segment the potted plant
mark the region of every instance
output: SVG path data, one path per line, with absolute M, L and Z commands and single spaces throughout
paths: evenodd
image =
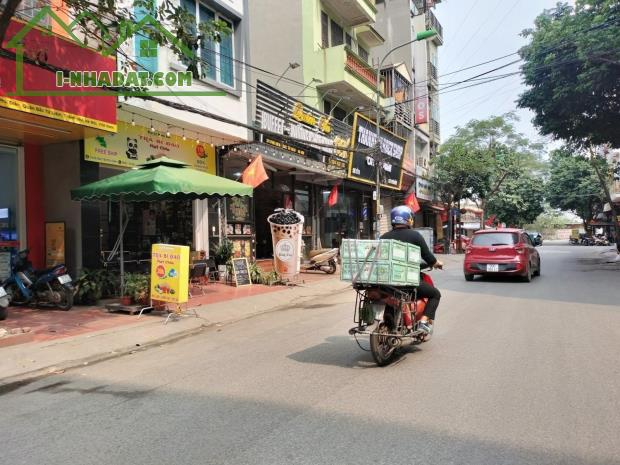
M 82 269 L 75 285 L 75 299 L 77 303 L 84 305 L 94 305 L 102 296 L 102 285 L 100 271 L 94 270 Z
M 125 276 L 125 280 L 123 292 L 121 298 L 121 305 L 129 305 L 133 302 L 143 304 L 148 301 L 150 288 L 149 276 L 141 273 L 127 273 Z
M 214 259 L 220 273 L 225 271 L 229 276 L 232 272 L 231 258 L 233 257 L 233 243 L 227 239 L 223 239 L 221 243 L 212 250 L 212 255 Z

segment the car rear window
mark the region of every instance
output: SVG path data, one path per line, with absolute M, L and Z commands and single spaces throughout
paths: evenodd
M 518 243 L 518 234 L 514 233 L 485 233 L 481 234 L 475 234 L 471 244 L 478 246 L 489 246 L 512 245 Z

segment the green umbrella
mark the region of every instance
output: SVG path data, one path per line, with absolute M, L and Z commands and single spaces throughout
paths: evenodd
M 253 187 L 241 183 L 193 169 L 181 162 L 164 157 L 143 163 L 136 168 L 115 176 L 82 186 L 71 191 L 72 200 L 113 200 L 136 201 L 165 200 L 191 200 L 215 197 L 240 196 L 252 196 Z
M 127 201 L 132 202 L 160 200 L 190 200 L 239 196 L 252 196 L 253 192 L 252 186 L 247 185 L 193 169 L 186 164 L 166 157 L 162 157 L 145 163 L 129 171 L 71 190 L 71 199 L 76 200 L 106 200 L 119 201 L 120 218 L 120 230 L 119 237 L 121 290 L 124 286 L 124 262 L 123 235 L 125 227 L 123 223 L 123 204 Z

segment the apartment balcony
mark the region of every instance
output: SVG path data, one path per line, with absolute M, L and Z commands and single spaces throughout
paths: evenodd
M 345 45 L 319 50 L 316 54 L 313 67 L 316 71 L 316 77 L 322 81 L 317 87 L 321 93 L 330 93 L 335 97 L 342 97 L 346 98 L 350 106 L 374 106 L 376 102 L 376 93 L 377 81 L 376 72 L 371 65 L 362 59 Z M 380 90 L 383 95 L 384 85 L 382 80 Z
M 443 30 L 442 26 L 439 22 L 434 14 L 430 9 L 426 13 L 426 29 L 435 29 L 438 33 L 430 39 L 435 42 L 438 46 L 443 44 Z
M 437 67 L 430 62 L 428 62 L 427 73 L 428 84 L 433 88 L 436 90 L 438 89 L 438 72 Z
M 342 20 L 345 27 L 353 27 L 365 24 L 374 23 L 376 19 L 376 15 L 377 11 L 374 0 L 322 0 L 323 5 L 333 12 L 336 16 Z

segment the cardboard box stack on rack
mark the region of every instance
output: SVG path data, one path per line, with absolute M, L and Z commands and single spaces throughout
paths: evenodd
M 391 239 L 377 240 L 366 240 L 346 239 L 341 242 L 340 255 L 342 260 L 341 273 L 341 280 L 363 284 L 380 284 L 398 286 L 418 286 L 420 281 L 420 274 L 421 252 L 418 246 Z

